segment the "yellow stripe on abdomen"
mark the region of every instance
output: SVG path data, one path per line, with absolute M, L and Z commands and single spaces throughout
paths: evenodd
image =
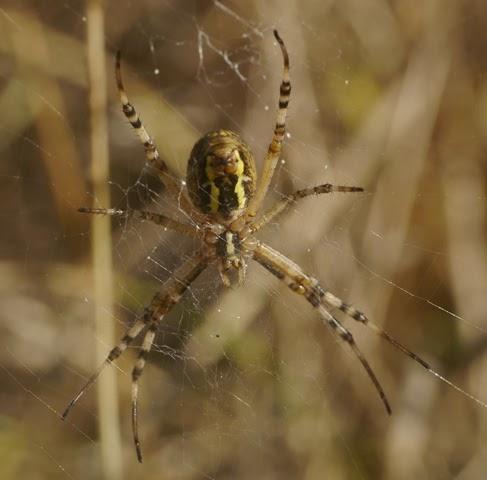
M 240 156 L 239 150 L 235 150 L 235 155 L 237 159 L 237 169 L 236 174 L 238 178 L 235 187 L 235 192 L 237 196 L 238 203 L 238 207 L 241 209 L 245 207 L 246 203 L 246 195 L 245 190 L 243 185 L 244 175 L 244 163 Z

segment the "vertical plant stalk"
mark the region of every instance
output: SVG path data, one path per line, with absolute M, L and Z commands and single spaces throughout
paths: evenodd
M 109 161 L 107 123 L 107 96 L 106 67 L 104 37 L 104 19 L 102 0 L 88 0 L 87 13 L 87 35 L 91 137 L 91 172 L 95 199 L 101 205 L 110 206 L 110 194 L 108 185 Z M 100 364 L 106 356 L 106 345 L 115 345 L 115 331 L 113 319 L 113 283 L 110 221 L 109 217 L 93 215 L 91 219 L 92 223 L 92 256 L 94 279 L 94 296 L 95 312 L 94 316 L 96 337 L 101 341 L 96 342 L 96 365 Z M 102 469 L 104 478 L 108 480 L 121 479 L 123 466 L 121 444 L 117 391 L 116 374 L 115 369 L 106 369 L 97 384 L 97 397 Z

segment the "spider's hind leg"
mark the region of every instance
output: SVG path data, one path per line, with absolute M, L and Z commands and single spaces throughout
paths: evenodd
M 273 136 L 264 161 L 263 172 L 254 197 L 250 202 L 247 214 L 250 217 L 254 217 L 260 208 L 270 184 L 280 156 L 282 143 L 285 136 L 287 110 L 291 92 L 289 55 L 284 42 L 277 31 L 278 30 L 274 30 L 274 36 L 280 47 L 283 59 L 283 70 L 279 93 L 279 97 Z
M 116 52 L 115 71 L 116 81 L 123 113 L 133 128 L 141 144 L 143 145 L 147 162 L 154 167 L 162 183 L 174 197 L 178 198 L 181 207 L 187 214 L 193 210 L 182 188 L 182 186 L 161 156 L 156 144 L 145 128 L 135 108 L 130 102 L 123 84 L 121 68 L 121 51 Z

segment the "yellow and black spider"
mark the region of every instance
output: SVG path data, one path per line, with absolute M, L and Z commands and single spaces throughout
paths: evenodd
M 112 349 L 103 363 L 69 404 L 61 417 L 64 419 L 83 394 L 95 381 L 105 366 L 114 361 L 145 330 L 143 340 L 137 360 L 132 372 L 132 425 L 137 458 L 142 463 L 142 456 L 137 424 L 138 381 L 142 373 L 159 324 L 177 303 L 194 280 L 210 265 L 216 265 L 225 286 L 230 286 L 229 272 L 237 271 L 241 283 L 244 277 L 247 259 L 253 259 L 285 284 L 294 292 L 306 299 L 335 334 L 350 346 L 369 376 L 389 414 L 391 409 L 383 389 L 369 364 L 357 346 L 352 335 L 330 311 L 330 307 L 341 311 L 358 322 L 367 326 L 444 382 L 484 406 L 483 402 L 468 394 L 433 370 L 429 364 L 394 339 L 361 312 L 322 287 L 316 279 L 308 275 L 293 261 L 256 238 L 257 232 L 296 201 L 307 196 L 336 192 L 363 192 L 360 187 L 325 184 L 297 191 L 279 201 L 273 208 L 259 216 L 261 206 L 268 189 L 279 158 L 285 133 L 285 121 L 291 89 L 288 51 L 278 32 L 274 30 L 274 35 L 282 51 L 284 67 L 280 87 L 279 104 L 273 136 L 266 155 L 261 180 L 257 182 L 254 158 L 249 148 L 236 133 L 228 130 L 219 130 L 207 133 L 194 146 L 189 157 L 185 191 L 181 192 L 181 186 L 160 156 L 156 146 L 144 127 L 134 107 L 130 104 L 122 82 L 119 52 L 116 58 L 116 78 L 123 111 L 144 147 L 147 161 L 154 167 L 168 192 L 178 195 L 181 208 L 192 223 L 182 223 L 164 215 L 148 211 L 93 208 L 79 208 L 80 212 L 117 216 L 136 216 L 201 241 L 201 247 L 182 264 L 161 287 L 143 313 L 127 331 L 117 346 Z

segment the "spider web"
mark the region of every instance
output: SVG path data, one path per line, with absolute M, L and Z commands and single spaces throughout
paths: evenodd
M 239 132 L 252 149 L 260 166 L 272 133 L 282 61 L 271 31 L 277 27 L 289 48 L 293 89 L 284 152 L 265 205 L 298 188 L 324 183 L 364 186 L 367 194 L 334 195 L 304 200 L 265 229 L 259 237 L 294 260 L 336 294 L 357 306 L 458 385 L 485 401 L 487 397 L 484 371 L 486 338 L 485 177 L 487 86 L 485 74 L 485 6 L 478 1 L 466 6 L 455 0 L 447 13 L 439 0 L 410 12 L 403 2 L 378 0 L 326 2 L 140 1 L 123 0 L 105 3 L 105 43 L 108 57 L 121 48 L 126 90 L 166 161 L 183 179 L 190 146 L 206 131 L 225 127 Z M 224 289 L 215 270 L 205 271 L 161 325 L 140 387 L 140 431 L 145 464 L 136 465 L 130 422 L 130 374 L 138 347 L 131 348 L 117 363 L 122 455 L 116 459 L 126 478 L 202 478 L 481 478 L 487 464 L 485 410 L 446 386 L 369 332 L 346 321 L 390 397 L 394 414 L 388 419 L 355 357 L 337 343 L 309 306 L 256 265 L 251 264 L 244 287 Z M 176 203 L 164 194 L 117 102 L 112 70 L 108 70 L 111 205 L 103 205 L 89 183 L 90 131 L 85 57 L 86 13 L 83 3 L 72 0 L 54 3 L 5 1 L 1 6 L 0 129 L 2 196 L 1 329 L 4 342 L 0 351 L 2 420 L 0 478 L 110 478 L 100 454 L 95 389 L 88 391 L 65 424 L 57 418 L 94 368 L 94 345 L 112 348 L 94 332 L 89 219 L 76 211 L 79 206 L 142 208 L 183 217 Z M 196 245 L 170 232 L 138 220 L 112 221 L 114 316 L 118 338 Z

